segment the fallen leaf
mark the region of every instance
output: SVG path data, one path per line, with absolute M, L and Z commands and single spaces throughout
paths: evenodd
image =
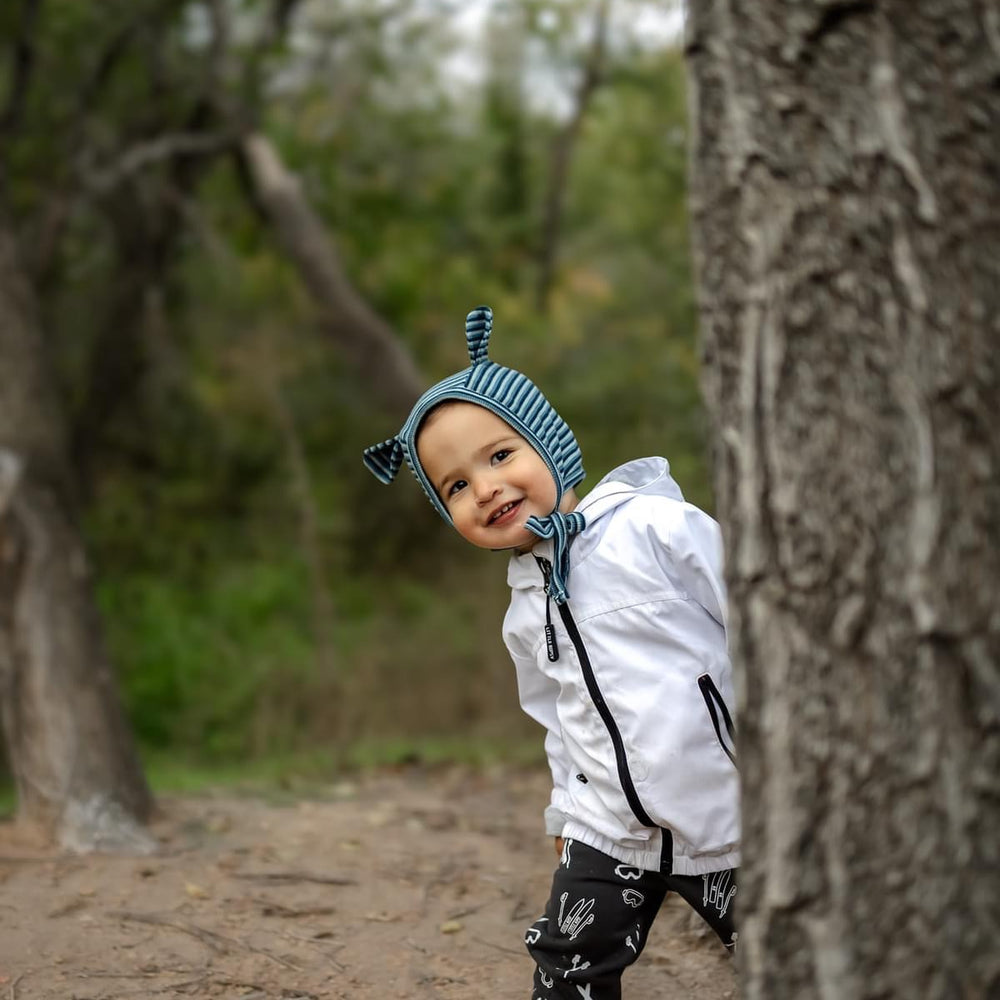
M 209 894 L 203 887 L 191 882 L 186 882 L 184 887 L 187 895 L 192 898 L 199 899 L 208 898 Z
M 454 934 L 464 929 L 464 926 L 462 922 L 457 920 L 448 920 L 440 925 L 440 932 L 444 934 Z

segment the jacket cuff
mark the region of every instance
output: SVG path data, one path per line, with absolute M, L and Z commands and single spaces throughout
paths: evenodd
M 568 818 L 563 812 L 556 807 L 550 805 L 544 809 L 544 817 L 546 834 L 552 836 L 561 836 L 565 824 Z

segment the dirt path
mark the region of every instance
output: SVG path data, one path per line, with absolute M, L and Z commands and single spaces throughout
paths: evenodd
M 154 858 L 63 857 L 41 854 L 0 825 L 0 1000 L 103 1000 L 181 996 L 257 1000 L 309 998 L 469 1000 L 529 1000 L 532 967 L 521 943 L 523 931 L 543 905 L 555 859 L 539 825 L 547 791 L 544 774 L 519 772 L 488 775 L 460 770 L 424 772 L 419 769 L 337 784 L 308 799 L 284 802 L 223 795 L 164 799 L 154 829 L 164 847 Z M 632 1000 L 726 1000 L 735 995 L 733 973 L 721 946 L 697 927 L 682 904 L 668 900 L 640 962 L 626 974 L 626 997 Z

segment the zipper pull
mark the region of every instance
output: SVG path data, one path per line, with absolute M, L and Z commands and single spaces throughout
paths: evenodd
M 547 655 L 550 662 L 556 662 L 559 658 L 559 651 L 554 627 L 549 619 L 548 602 L 548 597 L 546 613 L 547 617 L 547 622 L 544 629 L 547 649 Z
M 555 629 L 551 621 L 550 600 L 548 590 L 551 577 L 551 564 L 545 558 L 535 557 L 542 572 L 546 596 L 546 622 L 544 631 L 548 660 L 553 663 L 559 659 L 559 652 Z

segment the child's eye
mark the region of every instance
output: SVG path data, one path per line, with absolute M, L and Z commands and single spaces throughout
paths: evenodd
M 454 495 L 467 485 L 466 481 L 462 480 L 456 480 L 449 488 L 447 492 L 447 496 L 450 497 Z
M 495 463 L 503 461 L 507 457 L 512 453 L 509 449 L 501 449 L 493 454 L 493 462 Z

